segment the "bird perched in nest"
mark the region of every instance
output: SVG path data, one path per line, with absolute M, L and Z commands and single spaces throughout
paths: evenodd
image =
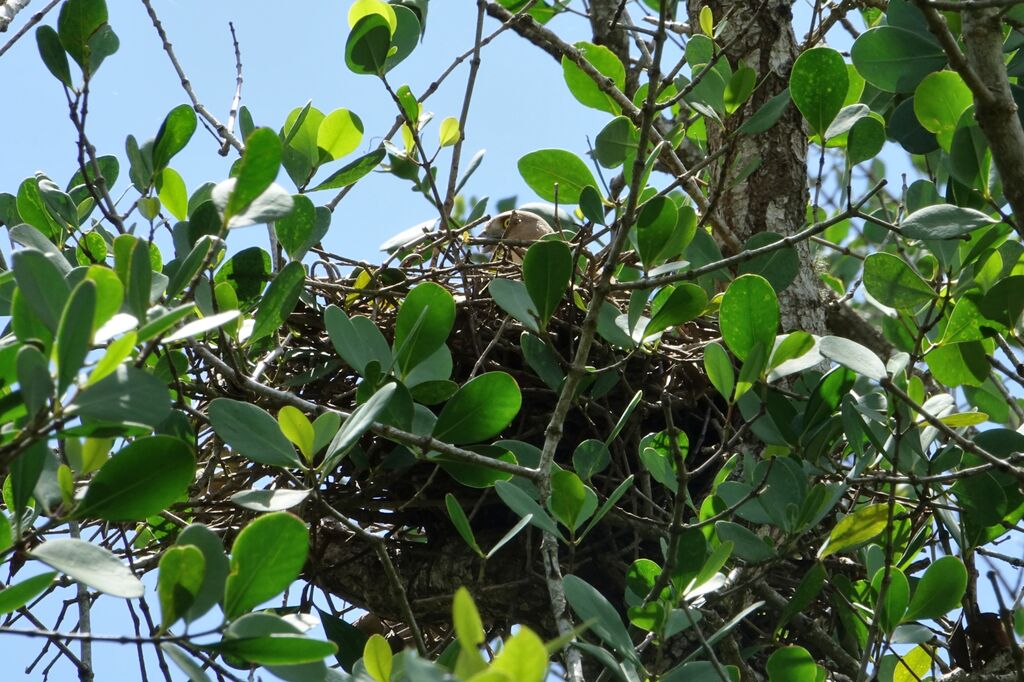
M 553 230 L 544 218 L 532 212 L 516 209 L 498 214 L 487 225 L 481 235 L 486 238 L 500 240 L 507 243 L 501 245 L 503 250 L 508 253 L 511 261 L 520 265 L 528 245 L 523 243 L 538 240 L 548 234 L 552 234 Z M 483 250 L 492 255 L 496 253 L 496 245 L 486 245 Z

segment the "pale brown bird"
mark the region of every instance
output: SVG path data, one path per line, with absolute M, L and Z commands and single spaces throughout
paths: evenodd
M 540 216 L 535 213 L 518 209 L 514 209 L 497 215 L 489 222 L 482 233 L 483 237 L 499 240 L 507 243 L 501 245 L 503 250 L 507 252 L 511 261 L 518 264 L 522 263 L 523 256 L 529 245 L 523 242 L 536 241 L 545 235 L 554 233 L 552 227 Z M 495 245 L 484 246 L 484 251 L 490 254 L 496 254 Z

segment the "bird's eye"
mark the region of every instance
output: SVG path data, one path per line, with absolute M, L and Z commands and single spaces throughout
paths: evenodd
M 509 217 L 504 220 L 502 224 L 504 228 L 506 228 L 510 227 L 512 219 L 513 218 Z

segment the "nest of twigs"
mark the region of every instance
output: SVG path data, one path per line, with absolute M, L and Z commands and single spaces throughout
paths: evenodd
M 344 459 L 321 495 L 332 507 L 377 536 L 395 565 L 408 602 L 426 632 L 442 640 L 455 588 L 469 585 L 486 622 L 496 632 L 524 622 L 547 634 L 555 634 L 539 553 L 537 531 L 528 527 L 489 561 L 482 560 L 460 537 L 445 510 L 445 495 L 452 494 L 470 519 L 477 540 L 486 551 L 520 520 L 491 489 L 465 487 L 432 461 L 402 445 L 368 433 L 353 454 Z M 447 343 L 453 362 L 451 380 L 461 385 L 484 371 L 506 371 L 518 382 L 524 407 L 500 437 L 541 448 L 558 395 L 525 361 L 520 343 L 523 326 L 500 308 L 486 291 L 492 277 L 521 278 L 520 266 L 506 259 L 473 263 L 464 240 L 448 254 L 426 247 L 397 267 L 372 267 L 322 252 L 301 302 L 280 334 L 283 341 L 264 368 L 264 380 L 325 409 L 353 410 L 361 376 L 339 358 L 326 332 L 322 312 L 332 303 L 351 316 L 362 315 L 373 321 L 391 343 L 397 311 L 406 292 L 421 282 L 436 282 L 453 294 L 457 303 L 456 321 Z M 597 338 L 587 363 L 598 371 L 567 416 L 555 462 L 571 470 L 573 450 L 586 439 L 607 440 L 637 391 L 643 396 L 617 436 L 609 442 L 610 464 L 589 481 L 602 502 L 629 475 L 636 475 L 636 484 L 592 533 L 565 555 L 564 571 L 583 577 L 621 606 L 626 569 L 638 557 L 658 558 L 672 520 L 673 494 L 650 478 L 641 465 L 637 450 L 644 435 L 671 429 L 687 433 L 691 447 L 687 464 L 696 468 L 715 447 L 724 416 L 706 388 L 702 362 L 702 346 L 719 335 L 714 321 L 701 319 L 667 331 L 658 343 L 626 350 Z M 311 524 L 313 549 L 307 574 L 311 582 L 390 623 L 404 619 L 398 591 L 381 569 L 379 549 L 308 503 L 299 511 Z M 566 369 L 573 356 L 598 268 L 578 269 L 572 286 L 548 326 L 549 341 Z M 295 487 L 296 482 L 262 467 L 221 452 L 210 438 L 205 459 L 218 462 L 216 488 L 223 492 L 255 487 Z M 238 529 L 249 513 L 222 503 L 206 508 L 208 525 Z M 216 391 L 276 411 L 266 398 L 224 384 Z M 687 484 L 694 500 L 708 486 L 718 466 L 707 466 Z M 612 301 L 623 311 L 627 301 Z

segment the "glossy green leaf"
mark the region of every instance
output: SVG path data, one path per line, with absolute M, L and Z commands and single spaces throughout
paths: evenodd
M 731 401 L 735 382 L 735 371 L 727 352 L 720 344 L 713 342 L 704 347 L 704 365 L 706 373 L 713 386 L 717 389 L 720 395 L 728 401 Z
M 564 470 L 553 471 L 551 482 L 551 495 L 549 501 L 549 507 L 556 518 L 572 531 L 576 530 L 581 524 L 585 522 L 597 507 L 597 498 L 574 472 Z
M 737 270 L 739 274 L 756 274 L 765 278 L 778 293 L 790 285 L 795 279 L 801 266 L 799 257 L 795 249 L 790 246 L 785 246 L 750 259 L 739 265 Z M 783 239 L 782 235 L 772 232 L 759 232 L 751 237 L 744 245 L 745 250 L 752 250 L 768 246 Z
M 461 138 L 458 119 L 452 117 L 448 117 L 441 122 L 439 129 L 439 142 L 441 147 L 451 146 L 457 143 Z
M 563 55 L 561 59 L 563 77 L 569 90 L 578 101 L 586 106 L 617 115 L 621 112 L 621 106 L 573 61 L 567 56 Z M 586 42 L 577 42 L 574 46 L 585 60 L 612 85 L 621 92 L 625 88 L 625 68 L 617 56 L 607 47 Z
M 227 398 L 217 398 L 211 402 L 208 408 L 208 419 L 218 437 L 234 450 L 254 461 L 274 466 L 289 467 L 298 467 L 300 462 L 294 448 L 281 431 L 277 422 L 267 413 L 254 405 Z
M 949 152 L 958 122 L 966 109 L 973 104 L 973 95 L 959 74 L 954 71 L 945 70 L 928 74 L 918 85 L 914 93 L 914 112 L 922 126 L 930 132 L 934 133 L 941 147 Z
M 787 87 L 762 105 L 752 116 L 739 127 L 738 132 L 749 135 L 756 135 L 766 131 L 773 127 L 785 112 L 791 101 L 790 89 Z
M 39 52 L 43 62 L 52 75 L 70 89 L 73 85 L 67 55 L 56 30 L 46 24 L 36 29 L 36 39 Z
M 134 440 L 107 461 L 91 480 L 85 496 L 75 511 L 76 518 L 115 521 L 142 520 L 158 513 L 186 495 L 188 487 L 194 482 L 195 460 L 189 447 L 183 441 L 169 436 L 157 435 Z
M 298 634 L 275 634 L 262 637 L 226 638 L 215 644 L 204 645 L 204 649 L 240 659 L 257 665 L 270 666 L 292 666 L 320 661 L 327 656 L 333 655 L 337 650 L 336 645 L 331 642 L 309 638 Z
M 912 213 L 901 223 L 900 228 L 905 237 L 915 239 L 952 239 L 961 237 L 978 229 L 999 222 L 980 211 L 947 204 L 939 204 L 922 208 Z
M 363 123 L 357 115 L 346 109 L 338 109 L 327 115 L 321 123 L 317 132 L 316 143 L 318 147 L 326 152 L 332 160 L 340 159 L 358 148 L 363 136 Z
M 70 292 L 62 274 L 56 265 L 43 253 L 34 249 L 22 249 L 14 252 L 12 259 L 12 266 L 19 291 L 38 319 L 52 332 L 56 332 Z
M 91 280 L 83 280 L 73 290 L 61 317 L 56 336 L 56 352 L 58 387 L 59 394 L 74 382 L 78 372 L 82 367 L 91 347 L 92 328 L 96 303 L 96 286 Z
M 479 555 L 483 556 L 483 552 L 477 542 L 474 535 L 469 521 L 456 498 L 451 493 L 445 494 L 445 504 L 449 516 L 458 533 L 470 548 Z
M 524 283 L 518 281 L 499 278 L 495 278 L 487 285 L 487 291 L 499 306 L 517 320 L 528 330 L 536 333 L 540 332 L 539 316 L 532 298 Z
M 765 348 L 772 348 L 779 323 L 779 307 L 775 292 L 767 280 L 757 275 L 743 275 L 732 282 L 723 297 L 720 307 L 720 323 L 723 339 L 731 351 L 741 360 L 745 360 L 750 351 L 756 343 L 762 343 Z
M 289 441 L 299 448 L 308 460 L 312 457 L 315 434 L 312 424 L 302 411 L 291 405 L 286 405 L 278 411 L 278 423 L 281 431 Z
M 761 563 L 776 558 L 777 554 L 773 547 L 767 543 L 748 528 L 739 524 L 727 521 L 719 521 L 715 523 L 715 531 L 721 541 L 734 543 L 733 555 L 749 563 Z
M 255 315 L 255 322 L 249 342 L 254 342 L 277 332 L 294 309 L 302 292 L 305 281 L 305 269 L 301 262 L 291 261 L 273 279 L 260 302 Z
M 930 301 L 935 295 L 930 285 L 901 258 L 884 252 L 870 254 L 864 261 L 863 283 L 868 293 L 884 305 L 896 308 L 915 308 Z
M 178 220 L 186 220 L 188 216 L 188 200 L 187 189 L 183 179 L 179 173 L 172 168 L 166 166 L 156 175 L 156 186 L 160 201 L 167 210 Z
M 639 143 L 639 132 L 634 124 L 627 118 L 623 116 L 618 116 L 608 123 L 598 134 L 595 140 L 594 155 L 599 164 L 607 168 L 615 168 L 622 165 L 627 159 L 635 158 Z
M 54 398 L 54 383 L 51 375 L 47 358 L 33 345 L 25 344 L 18 351 L 16 361 L 17 380 L 20 386 L 21 398 L 30 417 L 35 416 L 48 402 Z
M 558 149 L 545 149 L 529 153 L 519 159 L 518 166 L 519 172 L 526 184 L 543 199 L 565 205 L 579 203 L 581 192 L 587 186 L 598 187 L 597 183 L 586 164 L 578 157 L 569 151 Z
M 871 582 L 874 592 L 879 595 L 876 611 L 878 620 L 884 632 L 890 635 L 901 621 L 906 610 L 910 596 L 910 585 L 904 573 L 897 567 L 893 566 L 888 568 L 888 574 L 886 567 L 879 568 Z M 882 587 L 886 580 L 888 581 L 883 594 Z
M 563 580 L 563 584 L 566 600 L 581 621 L 593 621 L 592 629 L 603 641 L 614 648 L 618 654 L 631 659 L 636 658 L 632 641 L 618 613 L 608 600 L 590 584 L 575 575 L 566 575 Z
M 29 578 L 19 583 L 10 585 L 0 591 L 0 614 L 6 614 L 16 610 L 27 604 L 37 596 L 51 586 L 57 574 L 53 572 L 46 572 Z
M 332 345 L 345 362 L 361 374 L 365 374 L 367 366 L 372 362 L 377 362 L 382 370 L 389 368 L 392 362 L 391 350 L 379 328 L 368 317 L 356 316 L 350 319 L 338 306 L 329 305 L 324 313 L 324 322 Z
M 330 473 L 336 465 L 372 426 L 374 422 L 380 419 L 397 391 L 398 383 L 389 383 L 380 388 L 368 400 L 353 411 L 349 418 L 345 420 L 327 448 L 327 452 L 320 467 L 321 471 Z
M 918 85 L 929 73 L 941 69 L 946 63 L 946 55 L 938 44 L 915 32 L 894 26 L 879 26 L 862 33 L 852 45 L 851 58 L 856 68 L 866 81 L 883 91 L 905 93 L 913 92 Z
M 130 599 L 141 597 L 144 591 L 143 583 L 112 553 L 106 549 L 81 540 L 68 538 L 58 538 L 46 540 L 29 553 L 31 557 L 40 561 L 93 589 L 115 597 Z
M 887 377 L 886 367 L 873 351 L 858 343 L 842 337 L 830 336 L 823 336 L 819 341 L 818 347 L 820 354 L 866 377 L 879 381 Z
M 954 609 L 959 608 L 968 583 L 968 573 L 962 561 L 956 556 L 947 556 L 938 559 L 929 566 L 915 588 L 908 608 L 904 617 L 905 621 L 937 618 Z
M 408 293 L 399 310 L 395 324 L 394 355 L 400 376 L 405 376 L 418 364 L 438 350 L 446 341 L 454 323 L 455 313 L 455 303 L 451 293 L 438 284 L 427 282 L 418 285 Z
M 78 393 L 67 409 L 68 413 L 91 419 L 119 423 L 133 423 L 154 426 L 161 424 L 171 411 L 170 396 L 166 385 L 154 375 L 132 367 L 122 365 L 100 381 L 90 385 Z
M 549 533 L 564 540 L 554 521 L 535 500 L 522 490 L 508 481 L 499 481 L 494 484 L 494 489 L 502 500 L 510 509 L 523 518 L 530 517 L 530 523 L 541 530 Z
M 677 326 L 695 319 L 703 312 L 707 305 L 707 295 L 701 286 L 685 282 L 666 289 L 667 294 L 656 297 L 650 321 L 644 331 L 644 336 L 649 337 L 672 326 Z
M 158 172 L 164 169 L 173 157 L 183 149 L 190 140 L 197 127 L 197 117 L 192 105 L 182 104 L 171 110 L 164 120 L 158 132 L 153 145 L 152 156 L 153 171 Z
M 480 375 L 463 385 L 443 408 L 434 427 L 433 436 L 439 440 L 459 444 L 480 442 L 497 435 L 506 427 L 519 412 L 522 400 L 518 385 L 510 375 L 504 372 L 489 372 Z
M 596 439 L 589 439 L 580 443 L 575 449 L 572 457 L 573 467 L 577 474 L 585 480 L 589 480 L 595 475 L 603 471 L 611 462 L 611 456 L 608 446 L 603 442 Z
M 886 141 L 886 134 L 885 127 L 876 117 L 868 116 L 857 121 L 851 128 L 848 134 L 847 147 L 847 159 L 851 166 L 873 159 L 880 153 Z
M 243 212 L 252 202 L 269 188 L 276 178 L 281 164 L 281 141 L 277 133 L 268 128 L 258 128 L 246 140 L 246 147 L 235 178 L 236 182 L 231 192 L 224 210 L 224 219 L 230 223 L 230 218 Z
M 203 524 L 191 524 L 180 532 L 176 540 L 176 546 L 190 546 L 199 549 L 204 558 L 204 570 L 202 583 L 185 615 L 187 622 L 193 622 L 202 616 L 222 599 L 225 581 L 229 571 L 229 562 L 224 550 L 221 538 Z
M 382 636 L 374 634 L 367 640 L 363 654 L 363 663 L 370 676 L 377 682 L 390 682 L 393 663 L 393 656 L 390 645 Z
M 563 299 L 571 278 L 573 269 L 572 254 L 568 245 L 562 241 L 542 241 L 531 245 L 524 256 L 522 267 L 525 286 L 537 311 L 541 327 L 545 327 L 551 316 Z
M 464 649 L 473 650 L 485 641 L 485 633 L 480 615 L 468 590 L 464 587 L 460 587 L 455 593 L 453 601 L 453 624 L 459 644 Z
M 838 522 L 831 532 L 828 539 L 819 552 L 819 560 L 823 558 L 861 544 L 873 538 L 885 530 L 889 522 L 889 504 L 879 503 L 858 508 Z
M 787 646 L 778 649 L 769 657 L 765 665 L 765 669 L 768 674 L 769 682 L 815 682 L 818 678 L 818 667 L 809 652 L 801 646 Z
M 827 47 L 817 47 L 804 51 L 793 64 L 789 82 L 790 94 L 794 102 L 817 135 L 822 136 L 842 107 L 846 96 L 849 81 L 845 62 L 839 52 Z
M 380 75 L 384 74 L 393 29 L 383 17 L 377 14 L 369 14 L 360 19 L 352 28 L 346 41 L 345 52 L 345 63 L 351 72 L 361 75 Z
M 275 512 L 257 518 L 242 529 L 234 543 L 231 555 L 230 570 L 225 586 L 224 611 L 226 617 L 233 618 L 274 597 L 288 587 L 299 575 L 305 563 L 308 550 L 308 534 L 305 524 L 298 518 L 286 512 Z
M 108 20 L 107 4 L 102 0 L 69 0 L 62 6 L 57 20 L 58 32 L 61 44 L 68 53 L 84 71 L 90 71 L 90 42 L 93 37 Z
M 205 557 L 199 549 L 190 545 L 172 547 L 165 550 L 159 561 L 159 572 L 157 589 L 161 610 L 161 630 L 165 630 L 182 618 L 193 603 L 202 585 L 205 572 Z
M 331 175 L 325 180 L 308 191 L 317 191 L 329 189 L 339 189 L 353 184 L 378 167 L 387 154 L 385 148 L 381 147 L 356 159 Z
M 488 672 L 504 674 L 506 679 L 521 682 L 543 682 L 548 677 L 548 654 L 543 640 L 527 627 L 523 626 L 513 635 L 505 641 L 502 647 L 488 668 Z

